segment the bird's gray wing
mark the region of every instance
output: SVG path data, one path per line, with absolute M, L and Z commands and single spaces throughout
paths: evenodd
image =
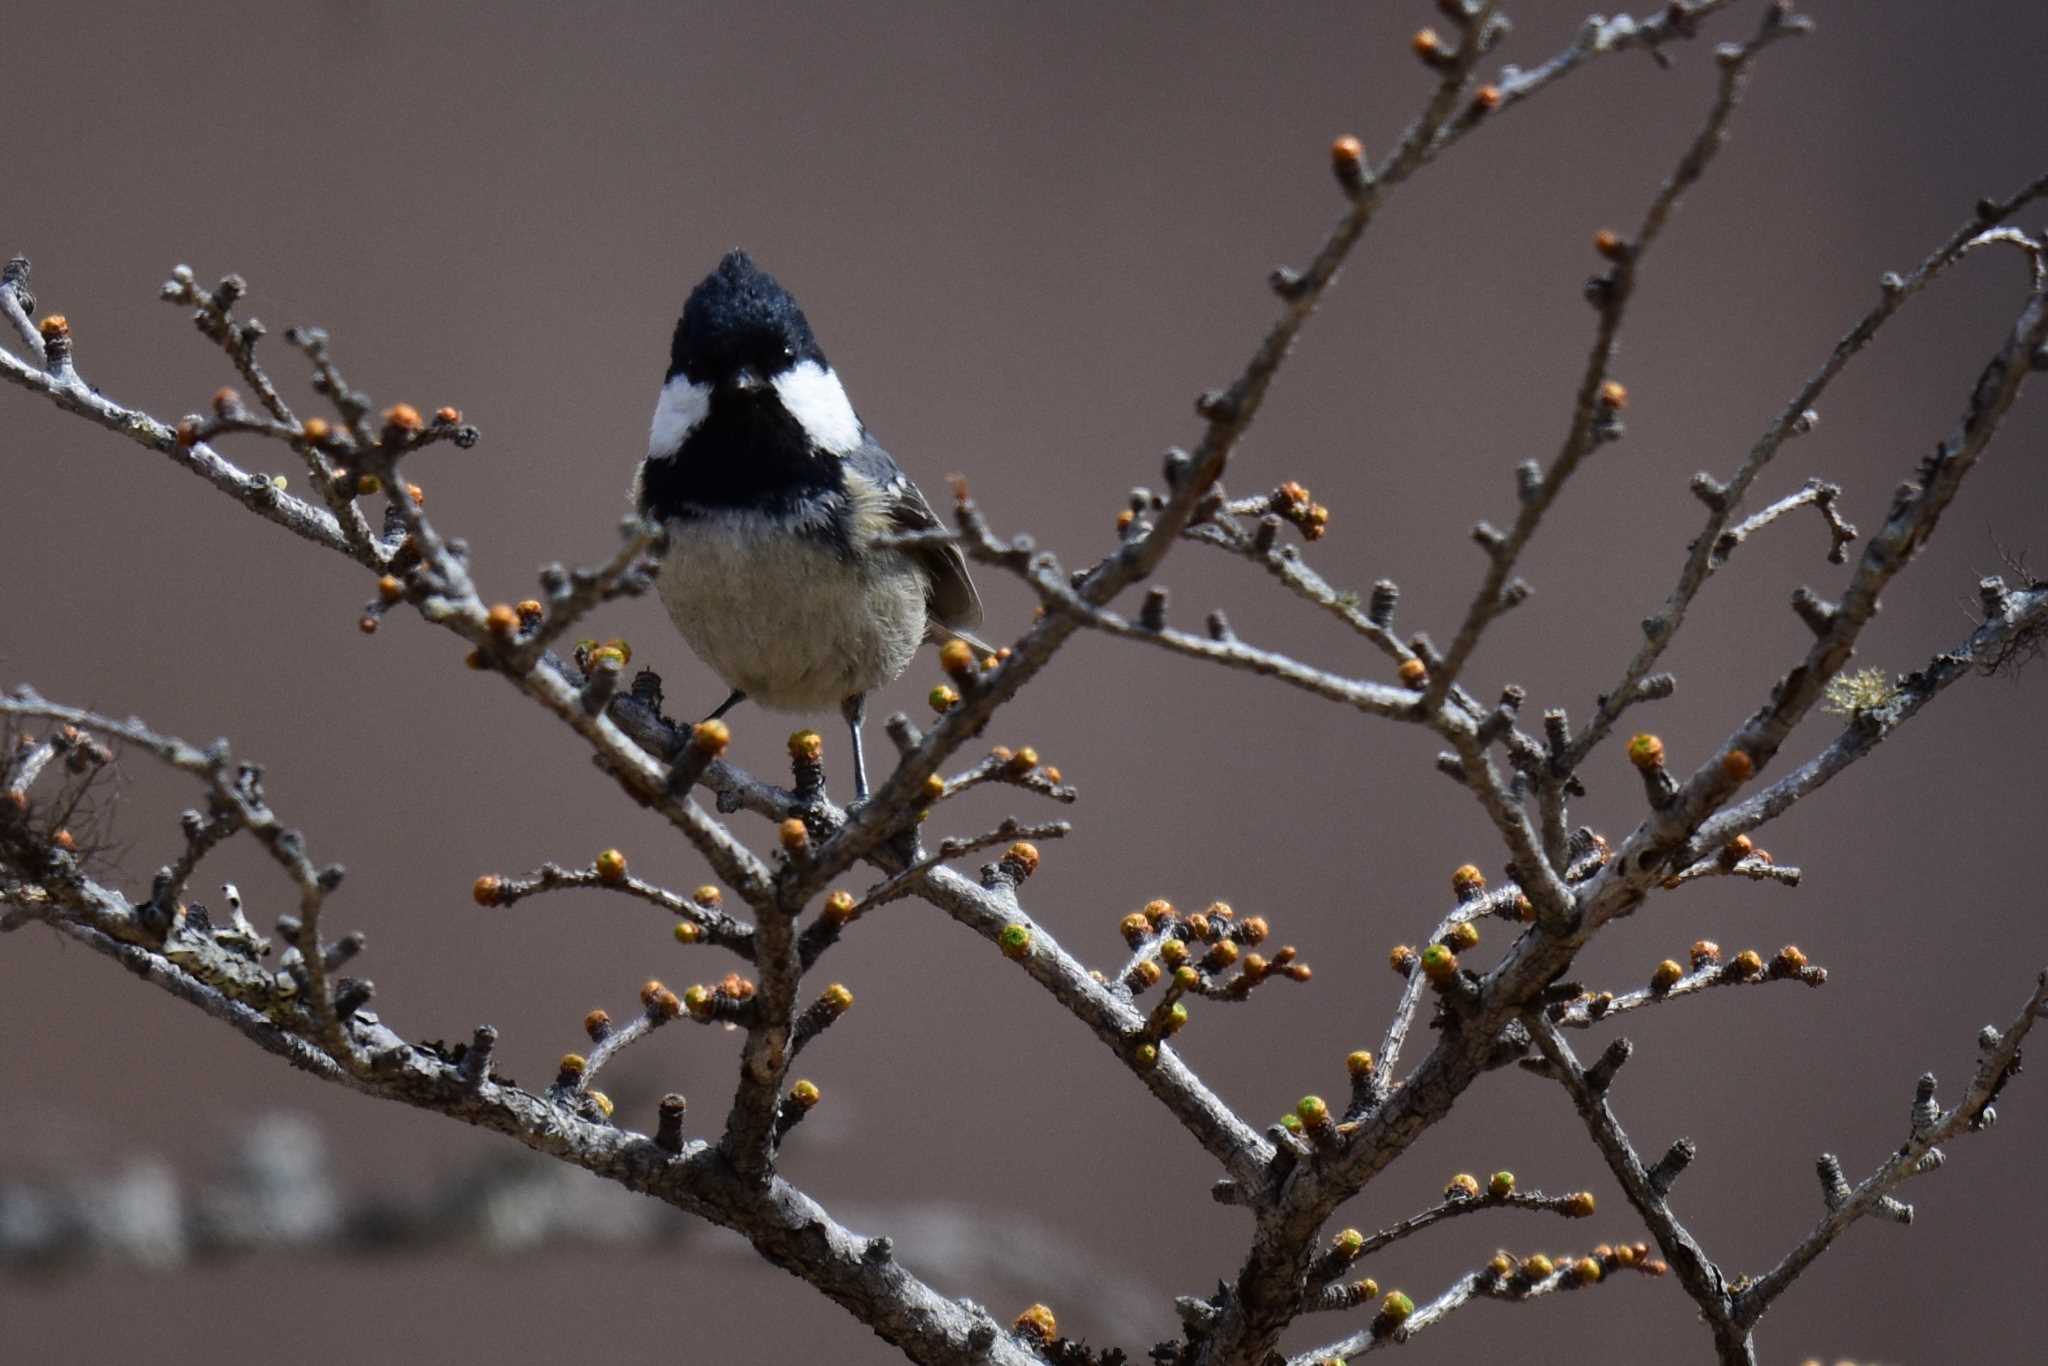
M 932 543 L 905 548 L 927 575 L 929 615 L 940 626 L 960 630 L 971 629 L 983 619 L 982 606 L 961 551 L 954 544 Z M 888 530 L 896 534 L 944 529 L 924 495 L 883 448 L 870 439 L 846 457 L 848 465 L 872 483 L 882 495 Z

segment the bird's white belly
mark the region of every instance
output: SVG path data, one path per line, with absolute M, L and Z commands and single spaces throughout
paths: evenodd
M 883 551 L 858 568 L 824 546 L 784 533 L 769 533 L 755 518 L 736 514 L 670 524 L 670 546 L 657 580 L 657 590 L 686 643 L 731 687 L 769 708 L 804 711 L 825 709 L 896 678 L 907 666 L 927 631 L 926 587 L 922 573 L 901 552 Z

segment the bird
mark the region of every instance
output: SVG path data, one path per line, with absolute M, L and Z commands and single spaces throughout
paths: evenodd
M 869 797 L 861 734 L 867 696 L 902 674 L 923 642 L 958 637 L 987 652 L 968 632 L 982 618 L 982 605 L 958 546 L 939 540 L 895 547 L 887 538 L 941 528 L 925 496 L 862 423 L 794 297 L 743 250 L 734 249 L 689 294 L 678 321 L 632 497 L 640 517 L 663 528 L 669 544 L 654 585 L 682 639 L 731 691 L 706 719 L 717 719 L 744 699 L 773 710 L 804 712 L 838 707 L 850 730 L 856 804 Z

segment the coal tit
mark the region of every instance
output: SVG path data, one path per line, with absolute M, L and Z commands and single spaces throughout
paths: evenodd
M 856 799 L 867 797 L 860 727 L 867 693 L 901 675 L 923 640 L 960 634 L 980 621 L 981 605 L 959 549 L 940 543 L 897 549 L 876 544 L 881 538 L 940 526 L 924 496 L 862 424 L 793 297 L 742 251 L 734 250 L 691 292 L 678 322 L 633 497 L 641 515 L 665 527 L 670 541 L 656 587 L 682 637 L 733 691 L 710 715 L 716 718 L 745 698 L 777 710 L 810 711 L 837 704 L 851 729 Z

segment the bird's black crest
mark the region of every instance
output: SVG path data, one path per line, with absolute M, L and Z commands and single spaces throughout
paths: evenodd
M 758 267 L 744 250 L 735 249 L 691 292 L 677 325 L 672 342 L 669 376 L 685 375 L 694 383 L 716 383 L 744 367 L 768 379 L 804 360 L 826 362 L 806 319 L 793 297 L 770 275 Z

